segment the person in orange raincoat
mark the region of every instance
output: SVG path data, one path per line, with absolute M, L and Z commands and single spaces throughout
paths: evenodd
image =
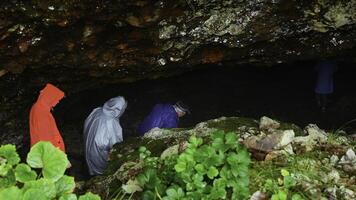
M 64 92 L 59 89 L 51 84 L 47 84 L 44 89 L 42 89 L 36 103 L 34 103 L 31 109 L 29 122 L 30 128 L 30 132 L 31 148 L 35 144 L 40 141 L 47 141 L 52 143 L 56 147 L 65 152 L 65 146 L 62 138 L 60 133 L 58 129 L 54 118 L 50 111 L 64 97 Z

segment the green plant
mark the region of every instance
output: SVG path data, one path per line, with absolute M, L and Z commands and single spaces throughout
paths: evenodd
M 204 139 L 193 136 L 190 138 L 185 150 L 179 155 L 172 155 L 163 159 L 156 157 L 150 157 L 150 152 L 145 148 L 140 148 L 140 158 L 143 163 L 143 171 L 135 177 L 135 181 L 131 181 L 131 187 L 128 183 L 124 187 L 136 188 L 133 185 L 139 186 L 134 192 L 142 190 L 142 194 L 140 199 L 160 199 L 164 200 L 205 199 L 246 199 L 249 195 L 249 179 L 248 172 L 250 160 L 248 152 L 240 146 L 236 133 L 215 132 L 208 138 Z
M 277 183 L 276 181 L 271 179 L 267 179 L 264 187 L 266 191 L 268 191 L 272 193 L 271 200 L 286 200 L 291 198 L 293 200 L 303 200 L 302 196 L 299 194 L 290 192 L 290 189 L 296 185 L 296 181 L 294 179 L 287 170 L 283 169 L 282 168 L 281 173 L 283 179 L 278 179 Z
M 50 200 L 54 199 L 65 200 L 76 200 L 77 196 L 71 193 L 74 191 L 75 185 L 74 178 L 69 176 L 63 175 L 69 163 L 66 154 L 61 151 L 48 142 L 39 142 L 33 146 L 27 156 L 27 164 L 23 163 L 19 163 L 20 159 L 17 153 L 14 145 L 4 145 L 0 147 L 0 199 L 13 200 L 28 200 L 32 199 L 41 200 Z M 100 200 L 100 196 L 89 193 L 86 194 L 79 197 L 79 200 Z M 40 169 L 38 174 L 31 168 Z

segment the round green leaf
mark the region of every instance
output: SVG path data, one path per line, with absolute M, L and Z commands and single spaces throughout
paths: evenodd
M 194 167 L 197 172 L 202 175 L 206 173 L 206 171 L 204 165 L 200 164 L 198 164 Z
M 57 196 L 62 196 L 64 194 L 68 194 L 73 192 L 75 187 L 75 184 L 74 177 L 72 177 L 64 175 L 64 176 L 57 181 L 55 183 L 56 190 Z
M 30 181 L 36 180 L 37 175 L 35 171 L 31 170 L 31 168 L 27 165 L 22 163 L 18 165 L 17 165 L 15 169 L 15 176 L 17 181 L 24 183 Z
M 283 177 L 288 176 L 289 176 L 289 172 L 287 170 L 283 169 L 281 169 L 281 173 Z
M 79 200 L 101 200 L 100 196 L 93 194 L 90 192 L 86 193 L 86 194 L 79 197 Z
M 43 168 L 42 171 L 44 178 L 49 179 L 56 181 L 63 176 L 67 166 L 69 162 L 65 153 L 64 153 L 60 150 L 59 149 L 54 147 L 50 142 L 39 142 L 32 147 L 30 152 L 27 157 L 27 163 L 33 168 Z
M 41 191 L 40 193 L 44 196 L 48 198 L 48 199 L 52 199 L 56 197 L 56 188 L 54 183 L 52 180 L 48 179 L 41 178 L 41 179 L 34 181 L 30 181 L 25 183 L 23 189 L 25 191 L 27 191 L 33 189 L 37 189 Z
M 208 171 L 207 176 L 211 179 L 212 179 L 218 175 L 219 173 L 219 171 L 213 166 L 211 166 Z
M 23 194 L 21 189 L 20 189 L 15 186 L 14 186 L 1 190 L 0 191 L 0 199 L 3 200 L 15 200 L 22 199 Z
M 23 200 L 48 200 L 50 199 L 46 197 L 43 193 L 44 192 L 39 189 L 37 189 L 33 188 L 28 190 L 24 193 Z
M 287 193 L 285 191 L 279 190 L 278 195 L 279 200 L 287 200 Z
M 301 195 L 297 194 L 293 194 L 292 199 L 293 200 L 304 200 Z
M 186 163 L 184 162 L 178 162 L 175 166 L 176 173 L 177 172 L 183 172 L 186 168 Z
M 13 165 L 11 166 L 18 164 L 20 160 L 19 156 L 16 151 L 16 147 L 13 145 L 8 144 L 6 145 L 2 145 L 0 148 L 0 157 L 2 157 L 6 159 L 8 164 Z
M 66 194 L 62 195 L 59 199 L 60 200 L 77 200 L 77 196 L 74 194 Z

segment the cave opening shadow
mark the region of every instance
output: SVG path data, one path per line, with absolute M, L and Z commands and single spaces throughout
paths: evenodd
M 174 77 L 138 81 L 133 83 L 125 83 L 105 85 L 97 88 L 80 92 L 67 97 L 57 106 L 54 113 L 65 141 L 68 153 L 74 167 L 71 173 L 79 180 L 88 178 L 84 155 L 84 148 L 82 136 L 83 125 L 86 118 L 94 108 L 101 106 L 109 99 L 116 96 L 124 96 L 128 103 L 128 107 L 120 120 L 123 130 L 124 139 L 130 137 L 138 135 L 136 130 L 139 124 L 149 112 L 155 103 L 174 103 L 178 100 L 184 101 L 191 109 L 192 113 L 182 118 L 180 122 L 180 127 L 191 127 L 200 122 L 223 116 L 238 116 L 258 118 L 265 115 L 286 122 L 291 122 L 303 127 L 309 123 L 315 123 L 326 129 L 335 129 L 347 121 L 354 118 L 356 113 L 354 106 L 356 101 L 356 93 L 351 93 L 354 89 L 356 82 L 352 68 L 344 64 L 335 75 L 335 93 L 329 109 L 326 113 L 321 113 L 317 108 L 314 96 L 314 85 L 316 75 L 314 69 L 315 62 L 299 62 L 288 65 L 280 65 L 272 67 L 246 66 L 227 66 L 221 67 L 213 66 Z

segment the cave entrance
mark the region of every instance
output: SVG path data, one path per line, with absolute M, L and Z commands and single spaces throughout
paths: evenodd
M 317 108 L 314 95 L 314 84 L 316 75 L 314 68 L 315 62 L 299 62 L 288 65 L 281 65 L 272 67 L 244 66 L 237 67 L 229 66 L 218 67 L 216 66 L 194 71 L 175 77 L 139 81 L 132 83 L 104 85 L 93 89 L 80 92 L 67 97 L 56 107 L 54 112 L 59 128 L 63 134 L 69 156 L 76 171 L 72 173 L 79 179 L 86 178 L 85 170 L 85 163 L 83 154 L 82 127 L 85 119 L 94 108 L 102 106 L 105 101 L 112 97 L 120 95 L 125 97 L 128 102 L 128 107 L 121 119 L 121 123 L 124 131 L 124 137 L 136 136 L 136 129 L 141 120 L 146 116 L 155 103 L 174 102 L 182 100 L 191 107 L 192 113 L 180 120 L 180 127 L 191 127 L 202 121 L 223 116 L 238 116 L 251 117 L 257 119 L 264 115 L 286 122 L 291 122 L 303 127 L 309 123 L 315 123 L 325 129 L 337 129 L 346 122 L 356 117 L 356 110 L 354 106 L 356 102 L 356 94 L 353 87 L 356 83 L 351 67 L 346 63 L 339 65 L 338 72 L 334 75 L 335 92 L 327 112 L 322 114 Z

